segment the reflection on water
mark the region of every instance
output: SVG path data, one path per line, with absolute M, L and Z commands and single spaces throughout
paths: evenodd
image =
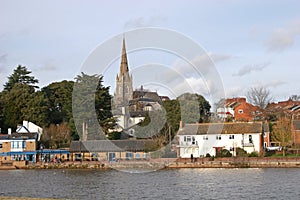
M 34 197 L 57 198 L 80 199 L 243 199 L 269 199 L 273 198 L 280 199 L 300 199 L 299 183 L 300 177 L 300 169 L 177 169 L 175 170 L 163 170 L 146 173 L 127 173 L 115 170 L 20 170 L 0 171 L 0 196 L 23 196 Z

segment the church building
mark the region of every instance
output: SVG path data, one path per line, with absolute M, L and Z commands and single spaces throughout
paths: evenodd
M 132 76 L 129 71 L 127 55 L 126 50 L 125 40 L 123 37 L 121 61 L 119 73 L 116 78 L 116 87 L 114 95 L 112 102 L 112 114 L 116 117 L 118 126 L 117 129 L 120 131 L 128 130 L 135 125 L 144 120 L 148 112 L 161 109 L 162 101 L 166 100 L 169 98 L 159 96 L 156 92 L 151 92 L 147 90 L 143 89 L 143 86 L 139 87 L 141 88 L 133 91 L 133 83 Z

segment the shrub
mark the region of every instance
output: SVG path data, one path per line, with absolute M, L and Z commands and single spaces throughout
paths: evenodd
M 239 148 L 234 149 L 236 150 L 236 156 L 239 157 L 243 157 L 247 155 L 247 153 L 244 149 L 237 147 Z
M 217 157 L 231 157 L 232 155 L 229 150 L 225 149 L 223 149 L 219 152 L 217 152 Z
M 258 152 L 254 151 L 255 152 L 251 152 L 248 156 L 249 157 L 258 157 L 259 156 Z

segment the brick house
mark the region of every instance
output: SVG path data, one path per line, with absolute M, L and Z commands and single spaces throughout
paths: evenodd
M 71 160 L 75 161 L 79 159 L 86 160 L 110 161 L 124 160 L 139 159 L 145 159 L 149 158 L 149 153 L 146 153 L 152 148 L 154 144 L 152 140 L 88 140 L 86 141 L 72 141 L 70 146 Z
M 247 122 L 264 119 L 263 118 L 264 115 L 260 108 L 251 104 L 246 102 L 246 98 L 232 98 L 230 99 L 226 99 L 223 105 L 218 108 L 217 109 L 217 116 L 224 121 L 229 121 L 232 119 L 233 121 L 246 122 Z
M 292 123 L 292 129 L 294 136 L 294 142 L 296 146 L 300 146 L 300 120 L 294 120 Z
M 4 161 L 5 160 L 9 161 L 14 160 L 35 161 L 37 145 L 37 140 L 38 142 L 43 131 L 44 130 L 40 127 L 31 122 L 27 121 L 23 121 L 23 124 L 18 126 L 16 130 L 16 132 L 12 133 L 11 129 L 8 130 L 8 134 L 0 134 L 0 161 Z
M 1 134 L 0 137 L 0 161 L 7 160 L 7 161 L 12 160 L 27 160 L 31 161 L 34 160 L 33 155 L 35 155 L 36 147 L 36 143 L 38 135 L 35 133 L 14 133 L 10 134 Z
M 288 100 L 275 103 L 276 102 L 271 103 L 267 106 L 266 111 L 267 115 L 270 116 L 277 117 L 277 118 L 281 116 L 290 117 L 293 119 L 298 120 L 300 120 L 300 101 L 295 101 L 291 99 Z

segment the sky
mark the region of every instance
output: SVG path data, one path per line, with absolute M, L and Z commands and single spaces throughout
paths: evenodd
M 114 47 L 114 52 L 121 53 L 122 37 L 125 36 L 128 53 L 128 63 L 133 76 L 133 88 L 138 88 L 142 85 L 151 90 L 155 90 L 161 95 L 176 96 L 181 92 L 190 91 L 179 85 L 183 82 L 187 83 L 192 92 L 200 93 L 209 98 L 214 92 L 213 84 L 219 77 L 223 85 L 218 84 L 223 90 L 226 98 L 244 96 L 251 87 L 265 87 L 270 90 L 275 101 L 287 100 L 292 95 L 300 95 L 299 79 L 300 71 L 300 2 L 290 0 L 280 1 L 272 0 L 260 1 L 256 0 L 242 1 L 233 0 L 221 1 L 186 1 L 172 0 L 160 1 L 156 0 L 148 1 L 135 0 L 121 1 L 63 1 L 59 0 L 31 1 L 0 0 L 0 90 L 2 90 L 7 78 L 19 64 L 26 66 L 39 81 L 40 88 L 44 87 L 53 82 L 65 80 L 73 80 L 82 70 L 95 51 L 111 41 L 115 44 L 106 48 L 111 51 L 110 47 Z M 164 50 L 143 48 L 138 50 L 138 36 L 135 37 L 136 30 L 146 29 L 150 27 L 162 29 L 166 32 L 172 32 L 189 39 L 204 50 L 190 60 L 200 66 L 204 66 L 200 71 L 200 75 L 196 76 L 187 62 L 179 55 Z M 119 70 L 120 59 L 116 57 L 108 66 L 99 66 L 99 73 L 104 75 L 104 85 L 111 86 L 111 94 L 115 86 L 115 78 Z M 172 42 L 171 49 L 179 49 L 184 46 L 184 39 L 179 37 L 178 41 Z M 216 79 L 211 76 L 204 78 L 207 70 L 215 69 Z M 156 44 L 158 37 L 150 35 L 149 40 Z M 98 54 L 99 64 L 107 57 Z M 208 60 L 203 54 L 211 59 L 213 63 L 207 64 Z M 181 77 L 177 82 L 172 80 Z M 166 41 L 170 38 L 165 34 Z M 191 49 L 195 54 L 196 49 Z

